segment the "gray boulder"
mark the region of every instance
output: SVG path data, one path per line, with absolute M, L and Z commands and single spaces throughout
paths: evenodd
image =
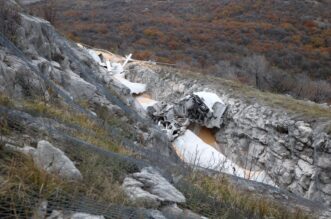
M 124 182 L 123 182 L 122 186 L 127 195 L 133 200 L 138 201 L 146 201 L 157 205 L 163 202 L 180 203 L 184 203 L 186 200 L 183 194 L 179 191 L 154 169 L 151 167 L 146 167 L 141 170 L 141 172 L 135 173 L 125 178 Z
M 147 210 L 146 216 L 148 217 L 146 218 L 153 219 L 168 219 L 158 210 L 156 210 L 152 209 L 154 210 Z
M 65 179 L 72 180 L 81 180 L 82 176 L 80 172 L 75 166 L 73 162 L 64 154 L 65 153 L 48 142 L 43 140 L 38 142 L 38 144 L 37 148 L 33 154 L 33 159 L 36 165 L 40 168 L 52 174 L 56 174 Z
M 51 214 L 47 219 L 104 219 L 104 216 L 98 215 L 93 215 L 85 213 L 79 213 L 65 212 L 58 210 L 53 210 Z
M 47 141 L 42 140 L 38 142 L 37 149 L 29 146 L 19 147 L 8 143 L 4 146 L 8 149 L 14 151 L 19 152 L 32 157 L 35 164 L 39 168 L 51 174 L 55 174 L 59 176 L 64 179 L 71 180 L 81 180 L 82 176 L 79 170 L 75 166 L 73 162 L 65 155 L 63 151 L 55 147 Z
M 162 212 L 165 217 L 173 219 L 207 219 L 207 218 L 197 214 L 189 210 L 185 209 L 184 210 L 180 208 L 175 204 L 174 205 L 170 205 L 162 208 L 161 212 Z

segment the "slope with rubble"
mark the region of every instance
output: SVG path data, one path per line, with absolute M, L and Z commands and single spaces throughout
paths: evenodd
M 106 52 L 99 58 L 100 50 L 82 47 L 65 39 L 45 20 L 22 13 L 20 6 L 11 1 L 6 3 L 1 12 L 13 31 L 2 32 L 0 36 L 1 143 L 0 212 L 1 218 L 19 217 L 52 218 L 70 217 L 103 218 L 257 218 L 265 217 L 292 218 L 314 217 L 328 218 L 330 199 L 330 139 L 329 126 L 330 110 L 318 105 L 278 96 L 271 97 L 249 88 L 240 88 L 230 82 L 203 76 L 145 62 L 135 61 L 125 64 L 125 58 Z M 282 104 L 291 103 L 287 110 Z

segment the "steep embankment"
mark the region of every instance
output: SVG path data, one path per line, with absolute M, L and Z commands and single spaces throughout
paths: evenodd
M 198 91 L 209 91 L 219 95 L 228 107 L 221 128 L 212 130 L 221 151 L 228 156 L 239 165 L 249 167 L 253 164 L 261 170 L 265 170 L 278 186 L 310 199 L 322 201 L 330 204 L 330 177 L 331 149 L 330 126 L 331 111 L 330 107 L 307 102 L 299 101 L 286 97 L 266 93 L 262 93 L 250 88 L 241 87 L 231 82 L 195 74 L 179 74 L 174 69 L 156 66 L 149 66 L 133 63 L 128 67 L 129 71 L 128 77 L 133 81 L 147 84 L 148 90 L 153 99 L 170 103 Z
M 13 32 L 0 33 L 0 134 L 0 218 L 44 218 L 51 216 L 74 218 L 78 216 L 88 218 L 87 214 L 92 214 L 97 218 L 203 218 L 199 215 L 215 218 L 261 218 L 274 217 L 279 218 L 328 217 L 328 208 L 317 202 L 312 202 L 290 193 L 270 186 L 204 169 L 199 170 L 189 167 L 178 158 L 167 137 L 155 124 L 134 109 L 135 98 L 121 82 L 126 78 L 117 78 L 96 63 L 88 51 L 65 39 L 46 21 L 35 17 L 19 13 L 18 5 L 11 7 L 4 3 L 4 10 L 0 10 L 6 22 L 0 24 L 11 25 Z M 212 89 L 213 83 L 200 84 L 199 80 L 179 79 L 173 74 L 164 75 L 156 73 L 157 69 L 166 69 L 152 65 L 150 70 L 143 64 L 128 65 L 128 79 L 143 80 L 147 85 L 149 95 L 156 100 L 169 100 L 181 97 L 195 88 L 209 85 Z M 228 110 L 224 124 L 219 132 L 230 123 L 231 117 Z M 278 182 L 278 178 L 267 169 L 271 177 Z M 229 99 L 224 98 L 224 102 L 231 106 Z M 236 133 L 234 128 L 228 128 L 229 132 Z M 313 133 L 307 138 L 314 139 Z M 186 82 L 179 86 L 178 81 Z M 220 89 L 216 91 L 222 97 Z M 315 184 L 321 188 L 324 184 Z M 233 160 L 239 163 L 234 156 Z

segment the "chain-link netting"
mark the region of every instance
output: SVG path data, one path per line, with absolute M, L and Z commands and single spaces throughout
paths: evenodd
M 164 157 L 160 155 L 160 148 L 156 149 L 147 149 L 147 150 L 131 140 L 127 138 L 123 138 L 119 130 L 115 127 L 103 122 L 102 120 L 96 117 L 88 111 L 75 102 L 67 93 L 62 91 L 55 83 L 44 74 L 36 67 L 32 65 L 30 61 L 20 49 L 16 46 L 1 33 L 0 34 L 0 44 L 2 45 L 19 57 L 36 73 L 42 78 L 45 83 L 53 89 L 55 93 L 62 97 L 69 106 L 81 113 L 92 119 L 103 126 L 111 137 L 118 139 L 120 138 L 123 146 L 128 148 L 131 150 L 133 149 L 142 154 L 151 153 L 154 155 L 149 157 L 156 159 L 154 161 L 160 161 L 164 160 Z M 139 114 L 129 107 L 121 100 L 114 94 L 104 87 L 95 74 L 91 69 L 85 66 L 81 65 L 77 65 L 78 70 L 85 80 L 94 85 L 98 88 L 98 93 L 105 95 L 110 102 L 115 104 L 119 106 L 132 120 L 147 123 Z M 53 40 L 67 51 L 67 54 L 71 60 L 79 60 L 79 58 L 65 40 L 61 40 L 62 37 L 54 31 L 53 34 Z M 154 126 L 151 122 L 147 126 Z M 47 128 L 51 130 L 52 126 Z
M 40 130 L 48 130 L 47 135 L 60 145 L 65 145 L 63 149 L 69 157 L 76 158 L 72 160 L 81 160 L 85 157 L 93 156 L 97 156 L 99 160 L 103 160 L 103 168 L 118 166 L 122 174 L 128 174 L 136 172 L 143 167 L 148 166 L 152 166 L 160 171 L 170 182 L 174 183 L 175 187 L 184 194 L 188 202 L 182 207 L 189 208 L 195 205 L 200 205 L 201 214 L 213 218 L 217 218 L 220 212 L 227 212 L 228 218 L 244 218 L 241 210 L 237 209 L 232 206 L 226 205 L 217 200 L 209 196 L 204 192 L 190 183 L 182 179 L 173 181 L 170 177 L 171 173 L 179 173 L 183 176 L 190 174 L 190 169 L 185 167 L 184 163 L 173 163 L 168 159 L 152 151 L 150 152 L 145 148 L 145 159 L 136 159 L 105 150 L 66 134 L 55 129 L 51 124 L 45 123 L 38 123 L 34 125 L 40 128 Z M 105 203 L 93 200 L 73 191 L 70 193 L 62 191 L 57 191 L 47 198 L 48 204 L 47 210 L 49 214 L 54 210 L 81 212 L 98 215 L 103 215 L 107 218 L 148 218 L 149 210 L 143 209 L 126 207 L 109 203 Z M 28 191 L 28 197 L 21 197 L 24 201 L 20 200 L 20 197 L 15 196 L 1 201 L 1 212 L 0 216 L 4 218 L 28 218 L 39 206 L 42 199 L 37 191 Z M 19 123 L 23 121 L 31 124 L 35 122 L 33 117 L 29 117 L 21 112 L 9 110 L 7 113 L 8 119 L 15 123 Z
M 34 218 L 39 219 L 40 215 L 47 217 L 52 214 L 53 211 L 61 211 L 68 215 L 78 212 L 87 213 L 87 214 L 104 216 L 105 218 L 128 219 L 132 219 L 149 218 L 150 210 L 142 208 L 127 207 L 116 204 L 98 202 L 78 194 L 67 193 L 63 191 L 57 191 L 47 197 L 47 201 L 39 194 L 33 191 L 30 191 L 28 196 L 22 197 L 18 195 L 11 195 L 6 199 L 0 199 L 0 218 L 4 219 L 21 218 Z
M 115 127 L 105 124 L 99 119 L 73 101 L 70 97 L 34 66 L 30 64 L 30 60 L 25 57 L 24 53 L 0 33 L 0 44 L 2 45 L 24 60 L 29 67 L 35 72 L 70 106 L 75 110 L 91 118 L 99 124 L 103 124 L 109 135 L 115 139 L 120 139 L 121 145 L 137 153 L 139 158 L 129 157 L 105 150 L 72 136 L 60 129 L 49 120 L 34 117 L 21 111 L 0 107 L 1 114 L 6 114 L 7 119 L 11 121 L 11 124 L 16 124 L 14 129 L 25 128 L 45 135 L 60 145 L 66 145 L 62 149 L 70 156 L 77 156 L 78 152 L 86 152 L 97 156 L 111 163 L 106 163 L 104 167 L 114 165 L 114 162 L 120 163 L 121 167 L 126 174 L 138 171 L 143 167 L 148 166 L 152 166 L 157 169 L 185 195 L 187 199 L 187 203 L 181 207 L 190 208 L 195 205 L 200 205 L 200 213 L 211 218 L 218 218 L 221 211 L 225 218 L 257 218 L 254 215 L 241 209 L 222 203 L 218 200 L 211 197 L 200 189 L 183 179 L 173 180 L 170 176 L 174 173 L 184 176 L 190 173 L 190 169 L 182 162 L 178 159 L 171 157 L 166 157 L 161 154 L 158 147 L 166 147 L 169 145 L 157 145 L 153 148 L 147 148 L 140 145 L 128 138 L 123 137 Z M 46 215 L 50 215 L 53 210 L 59 210 L 73 212 L 83 212 L 95 215 L 102 215 L 106 218 L 149 218 L 150 210 L 134 207 L 126 207 L 112 203 L 106 203 L 92 199 L 79 192 L 61 191 L 52 192 L 47 198 L 47 210 Z M 5 197 L 0 200 L 0 218 L 31 218 L 35 213 L 45 199 L 41 195 L 40 191 L 32 190 L 22 196 L 19 194 L 7 194 L 0 197 Z M 124 112 L 134 121 L 144 121 L 138 114 L 117 97 L 108 90 L 104 88 L 92 70 L 85 66 L 78 65 L 79 71 L 82 77 L 87 81 L 97 87 L 99 93 L 105 95 L 109 101 L 121 107 Z M 53 36 L 53 39 L 66 50 L 72 52 L 68 52 L 69 59 L 76 60 L 80 59 L 65 41 L 59 40 L 59 36 Z

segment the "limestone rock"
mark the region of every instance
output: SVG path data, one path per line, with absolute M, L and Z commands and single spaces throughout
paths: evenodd
M 147 214 L 146 216 L 150 219 L 169 219 L 165 217 L 159 210 L 156 210 L 152 209 L 154 210 L 149 210 L 148 209 Z
M 0 57 L 4 57 L 0 59 L 0 91 L 3 92 L 9 96 L 17 98 L 22 98 L 26 96 L 44 95 L 45 87 L 46 87 L 44 83 L 39 76 L 28 67 L 24 61 L 18 57 L 6 52 L 0 48 Z
M 301 121 L 300 121 L 296 123 L 296 125 L 298 129 L 297 129 L 299 134 L 296 134 L 296 138 L 297 136 L 298 138 L 301 142 L 306 143 L 308 142 L 310 137 L 311 137 L 312 131 L 312 129 L 308 126 L 310 125 Z
M 63 74 L 63 85 L 66 90 L 74 97 L 72 98 L 87 99 L 87 100 L 92 99 L 92 98 L 97 90 L 95 86 L 87 82 L 70 70 L 66 70 Z
M 327 194 L 331 195 L 331 185 L 330 184 L 326 184 L 328 185 L 325 185 L 322 189 L 323 192 Z
M 331 155 L 325 154 L 326 155 L 322 155 L 317 158 L 318 160 L 317 164 L 319 167 L 327 169 L 327 168 L 331 168 Z
M 53 210 L 51 214 L 47 219 L 105 219 L 105 217 L 100 215 L 93 215 L 85 213 L 79 213 L 66 212 L 58 210 Z
M 82 176 L 80 172 L 75 166 L 73 162 L 59 149 L 50 144 L 49 142 L 45 141 L 39 141 L 38 144 L 37 148 L 34 153 L 33 155 L 33 159 L 36 165 L 40 168 L 52 174 L 56 174 L 65 179 L 72 180 L 81 180 Z
M 199 215 L 189 210 L 185 209 L 186 210 L 181 209 L 175 204 L 173 205 L 167 206 L 162 208 L 162 210 L 161 210 L 163 214 L 164 215 L 168 218 L 175 219 L 206 219 L 208 218 Z
M 123 182 L 122 186 L 124 190 L 129 197 L 134 200 L 143 200 L 148 201 L 152 203 L 165 202 L 180 203 L 184 203 L 186 200 L 183 194 L 180 192 L 155 170 L 151 167 L 146 167 L 141 170 L 141 172 L 134 173 L 125 178 L 124 182 Z
M 8 143 L 4 146 L 11 150 L 15 151 L 31 156 L 33 160 L 37 167 L 51 174 L 56 174 L 65 179 L 72 180 L 81 180 L 82 176 L 79 170 L 76 168 L 74 163 L 59 149 L 55 147 L 47 141 L 39 141 L 37 148 L 29 147 L 31 146 L 19 147 Z
M 314 173 L 314 167 L 308 163 L 302 160 L 299 160 L 298 163 L 299 168 L 302 170 L 305 175 L 310 176 Z
M 160 197 L 157 196 L 150 193 L 150 192 L 143 190 L 144 184 L 130 177 L 126 177 L 122 185 L 126 193 L 132 200 L 142 202 L 150 206 L 158 206 L 160 203 Z
M 327 219 L 331 218 L 331 210 L 323 212 L 323 214 L 319 216 L 319 219 Z

